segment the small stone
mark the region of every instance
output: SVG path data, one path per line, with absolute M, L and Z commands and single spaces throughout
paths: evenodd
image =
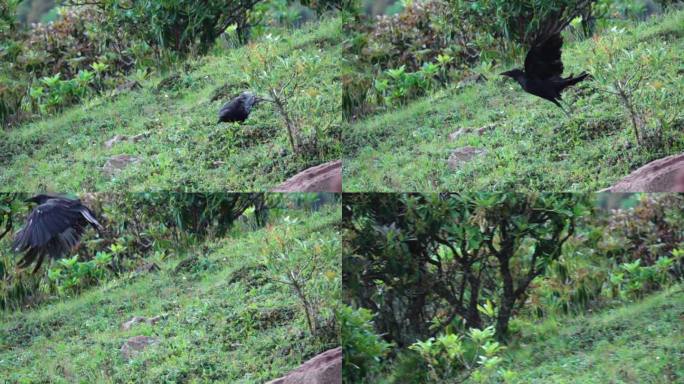
M 473 74 L 462 79 L 456 86 L 460 88 L 465 86 L 483 82 L 487 81 L 487 79 L 484 75 L 478 74 Z
M 142 323 L 146 323 L 151 325 L 155 325 L 158 321 L 165 317 L 163 316 L 165 315 L 157 315 L 157 316 L 150 318 L 148 318 L 140 316 L 136 316 L 121 325 L 122 330 L 129 330 L 136 324 Z
M 129 360 L 139 353 L 146 349 L 146 348 L 159 342 L 159 339 L 153 337 L 145 336 L 136 336 L 128 339 L 122 346 L 120 350 L 122 355 L 125 359 Z
M 130 140 L 134 142 L 138 142 L 150 136 L 150 132 L 144 132 L 137 135 L 131 137 Z
M 107 160 L 107 161 L 103 167 L 103 173 L 109 177 L 114 176 L 129 165 L 140 161 L 140 159 L 136 157 L 129 155 L 123 154 L 114 156 Z
M 129 91 L 142 88 L 142 87 L 139 82 L 138 82 L 134 80 L 131 80 L 117 86 L 116 89 L 116 94 L 118 94 Z
M 489 124 L 487 125 L 482 127 L 478 129 L 477 130 L 478 135 L 481 136 L 490 131 L 494 130 L 496 126 L 494 125 L 496 124 Z
M 448 159 L 448 165 L 450 169 L 455 170 L 459 168 L 464 164 L 470 161 L 475 158 L 486 154 L 488 150 L 468 146 L 453 150 L 450 155 Z
M 448 135 L 448 139 L 451 141 L 455 141 L 456 140 L 460 137 L 470 132 L 472 130 L 469 128 L 462 128 L 456 131 L 455 131 Z
M 118 135 L 118 134 L 114 136 L 114 137 L 107 141 L 104 144 L 107 149 L 111 149 L 114 145 L 120 142 L 127 140 L 127 136 L 123 135 Z

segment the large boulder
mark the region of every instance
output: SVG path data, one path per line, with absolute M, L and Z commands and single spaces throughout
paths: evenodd
M 341 160 L 336 160 L 306 169 L 287 180 L 275 188 L 274 192 L 342 192 L 342 164 Z
M 639 168 L 612 186 L 599 192 L 684 192 L 684 154 L 674 155 L 661 159 L 653 161 Z
M 342 384 L 342 348 L 339 347 L 322 353 L 303 363 L 300 367 L 283 377 L 270 381 L 265 384 Z

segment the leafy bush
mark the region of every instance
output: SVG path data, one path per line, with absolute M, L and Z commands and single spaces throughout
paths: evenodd
M 52 112 L 79 101 L 87 95 L 113 87 L 118 78 L 128 73 L 135 65 L 150 64 L 150 50 L 131 40 L 125 30 L 109 27 L 105 16 L 92 6 L 60 8 L 60 18 L 56 21 L 45 25 L 39 24 L 27 31 L 13 31 L 4 49 L 0 49 L 0 98 L 0 124 L 16 123 L 22 108 L 27 112 Z
M 647 266 L 641 265 L 641 258 L 631 262 L 621 264 L 619 269 L 617 269 L 611 273 L 610 278 L 611 291 L 614 296 L 621 297 L 625 296 L 631 299 L 641 298 L 645 294 L 661 288 L 676 279 L 676 273 L 682 270 L 676 266 L 684 260 L 684 252 L 678 250 L 674 250 L 671 257 L 661 257 L 656 260 L 654 264 Z
M 261 250 L 270 279 L 275 282 L 289 286 L 297 297 L 300 302 L 307 321 L 307 325 L 312 336 L 322 336 L 326 324 L 324 320 L 328 320 L 328 326 L 333 316 L 331 310 L 334 297 L 330 297 L 330 293 L 335 291 L 334 287 L 341 284 L 340 277 L 331 270 L 323 268 L 323 260 L 340 249 L 336 238 L 331 241 L 315 238 L 295 238 L 293 234 L 298 221 L 285 216 L 283 221 L 286 226 L 282 233 L 269 235 L 265 241 Z
M 627 263 L 639 260 L 642 266 L 654 266 L 659 258 L 669 256 L 673 250 L 681 247 L 684 240 L 684 219 L 681 214 L 684 209 L 684 196 L 676 194 L 644 194 L 635 208 L 615 211 L 609 218 L 607 224 L 611 235 L 599 246 L 611 248 L 618 246 L 619 251 L 611 251 L 617 262 Z
M 345 383 L 357 383 L 372 376 L 373 373 L 379 369 L 379 364 L 388 352 L 391 345 L 383 340 L 380 336 L 374 333 L 372 312 L 364 308 L 356 309 L 342 304 L 336 311 L 336 316 L 340 324 L 342 345 L 344 353 L 343 370 L 343 379 Z
M 502 361 L 500 353 L 506 348 L 494 339 L 495 331 L 492 326 L 481 329 L 470 328 L 465 337 L 455 333 L 447 333 L 422 341 L 414 342 L 409 348 L 419 353 L 428 364 L 431 382 L 441 382 L 455 380 L 459 383 L 471 376 L 475 382 L 480 383 L 489 382 L 499 375 L 508 378 L 512 376 L 511 372 L 498 372 L 497 369 Z
M 62 294 L 78 292 L 83 288 L 98 283 L 107 278 L 110 273 L 107 268 L 112 258 L 112 254 L 105 252 L 98 252 L 92 260 L 78 262 L 78 255 L 65 259 L 58 260 L 57 265 L 48 270 L 48 278 L 55 286 L 58 293 Z
M 235 0 L 231 1 L 213 0 L 204 1 L 201 6 L 197 6 L 197 2 L 190 0 L 174 0 L 162 2 L 147 0 L 134 0 L 132 1 L 112 1 L 97 3 L 97 7 L 106 15 L 109 24 L 124 29 L 136 39 L 156 49 L 161 53 L 165 51 L 174 52 L 182 56 L 194 53 L 204 54 L 209 49 L 217 38 L 231 25 L 237 25 L 236 32 L 243 43 L 249 35 L 249 14 L 253 7 L 262 0 Z

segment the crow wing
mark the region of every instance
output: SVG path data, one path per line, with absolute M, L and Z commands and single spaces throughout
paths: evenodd
M 103 228 L 97 221 L 90 210 L 76 201 L 61 199 L 54 199 L 40 205 L 32 211 L 28 218 L 26 225 L 17 232 L 12 248 L 17 252 L 26 252 L 19 264 L 22 268 L 36 262 L 35 273 L 38 269 L 48 254 L 52 259 L 61 257 L 77 245 L 85 229 L 84 226 L 88 223 L 99 230 Z
M 237 97 L 227 103 L 223 106 L 219 112 L 219 122 L 232 122 L 240 120 L 242 115 L 244 114 L 242 111 L 242 103 L 241 98 Z
M 540 79 L 547 79 L 561 76 L 564 69 L 561 59 L 561 52 L 563 41 L 562 37 L 560 33 L 557 33 L 538 39 L 528 53 L 525 60 L 525 73 L 528 77 L 532 77 Z
M 26 225 L 18 231 L 13 247 L 16 251 L 22 251 L 30 247 L 40 247 L 46 245 L 51 239 L 76 225 L 81 227 L 82 215 L 78 210 L 74 210 L 65 205 L 54 202 L 48 202 L 40 205 L 32 211 L 28 218 Z

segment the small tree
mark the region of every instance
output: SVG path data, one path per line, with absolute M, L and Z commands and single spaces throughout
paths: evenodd
M 434 335 L 461 317 L 468 328 L 483 328 L 482 313 L 496 323 L 497 338 L 506 340 L 509 320 L 516 304 L 522 303 L 526 291 L 533 280 L 544 272 L 548 264 L 559 257 L 565 241 L 573 234 L 576 219 L 585 213 L 583 197 L 572 195 L 552 195 L 484 194 L 425 195 L 352 195 L 345 211 L 346 243 L 343 263 L 345 285 L 350 301 L 378 313 L 377 325 L 401 346 Z M 483 307 L 485 298 L 493 303 Z
M 323 238 L 302 238 L 294 236 L 294 228 L 299 222 L 295 219 L 285 218 L 285 230 L 279 234 L 271 233 L 267 238 L 262 251 L 265 265 L 269 273 L 271 280 L 290 287 L 301 304 L 309 330 L 313 336 L 320 336 L 322 328 L 321 324 L 322 314 L 328 298 L 320 292 L 332 292 L 335 283 L 339 284 L 339 277 L 335 278 L 334 272 L 325 270 L 325 255 L 334 254 L 339 243 Z M 326 280 L 330 285 L 326 283 L 319 283 Z M 325 279 L 320 276 L 330 277 Z

